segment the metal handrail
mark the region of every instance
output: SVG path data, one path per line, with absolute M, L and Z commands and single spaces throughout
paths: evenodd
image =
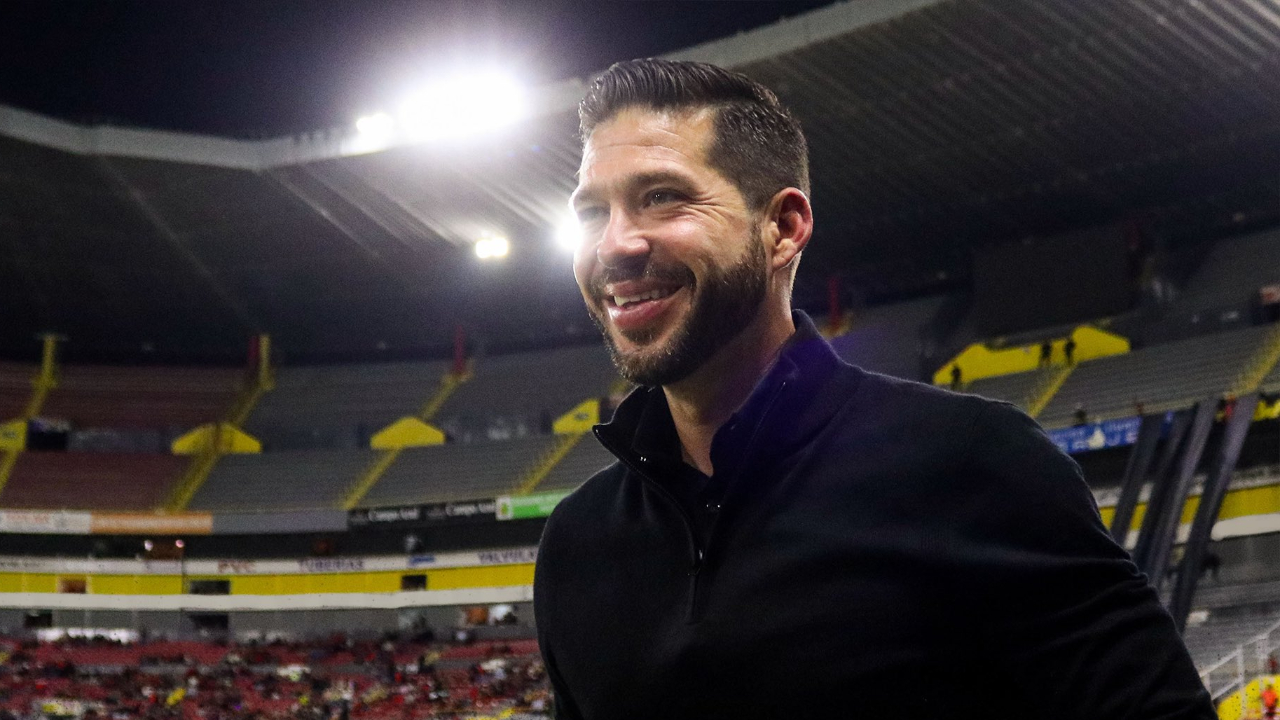
M 1256 670 L 1260 671 L 1266 667 L 1268 659 L 1275 650 L 1280 649 L 1280 643 L 1271 643 L 1271 636 L 1280 630 L 1280 621 L 1275 621 L 1263 631 L 1253 636 L 1219 659 L 1204 668 L 1198 675 L 1214 703 L 1233 692 L 1239 692 L 1242 715 L 1246 709 L 1246 701 L 1244 690 L 1247 684 L 1246 675 L 1255 675 L 1260 673 L 1247 673 L 1245 663 L 1246 647 L 1252 646 L 1255 651 L 1258 664 Z M 1235 672 L 1231 680 L 1215 690 L 1213 686 L 1212 674 L 1234 662 Z

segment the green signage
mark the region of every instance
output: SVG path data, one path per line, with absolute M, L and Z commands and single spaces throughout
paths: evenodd
M 568 491 L 562 492 L 545 493 L 522 496 L 503 496 L 496 499 L 496 516 L 498 520 L 508 520 L 547 517 L 561 500 L 568 495 Z

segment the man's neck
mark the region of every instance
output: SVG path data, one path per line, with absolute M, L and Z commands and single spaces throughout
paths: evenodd
M 782 307 L 762 312 L 755 321 L 693 374 L 678 383 L 663 387 L 674 424 L 681 443 L 685 462 L 709 476 L 714 472 L 710 455 L 712 441 L 717 431 L 745 402 L 753 390 L 775 361 L 781 348 L 795 330 L 789 309 Z

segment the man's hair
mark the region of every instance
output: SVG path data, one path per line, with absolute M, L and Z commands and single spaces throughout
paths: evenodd
M 579 107 L 581 140 L 585 143 L 595 128 L 628 107 L 640 107 L 660 111 L 695 111 L 706 108 L 714 110 L 714 137 L 708 152 L 708 164 L 735 184 L 752 210 L 761 210 L 778 191 L 791 186 L 810 194 L 807 144 L 799 123 L 769 89 L 744 75 L 705 63 L 656 59 L 639 59 L 615 63 L 594 81 Z

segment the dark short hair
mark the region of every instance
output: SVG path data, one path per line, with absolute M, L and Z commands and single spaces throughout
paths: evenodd
M 808 149 L 799 122 L 768 88 L 744 75 L 705 63 L 656 59 L 639 59 L 616 63 L 595 79 L 579 107 L 580 131 L 584 144 L 595 127 L 629 107 L 642 107 L 657 110 L 693 111 L 705 108 L 715 109 L 714 127 L 715 135 L 708 153 L 708 163 L 735 184 L 752 210 L 761 210 L 778 191 L 793 186 L 809 195 Z

